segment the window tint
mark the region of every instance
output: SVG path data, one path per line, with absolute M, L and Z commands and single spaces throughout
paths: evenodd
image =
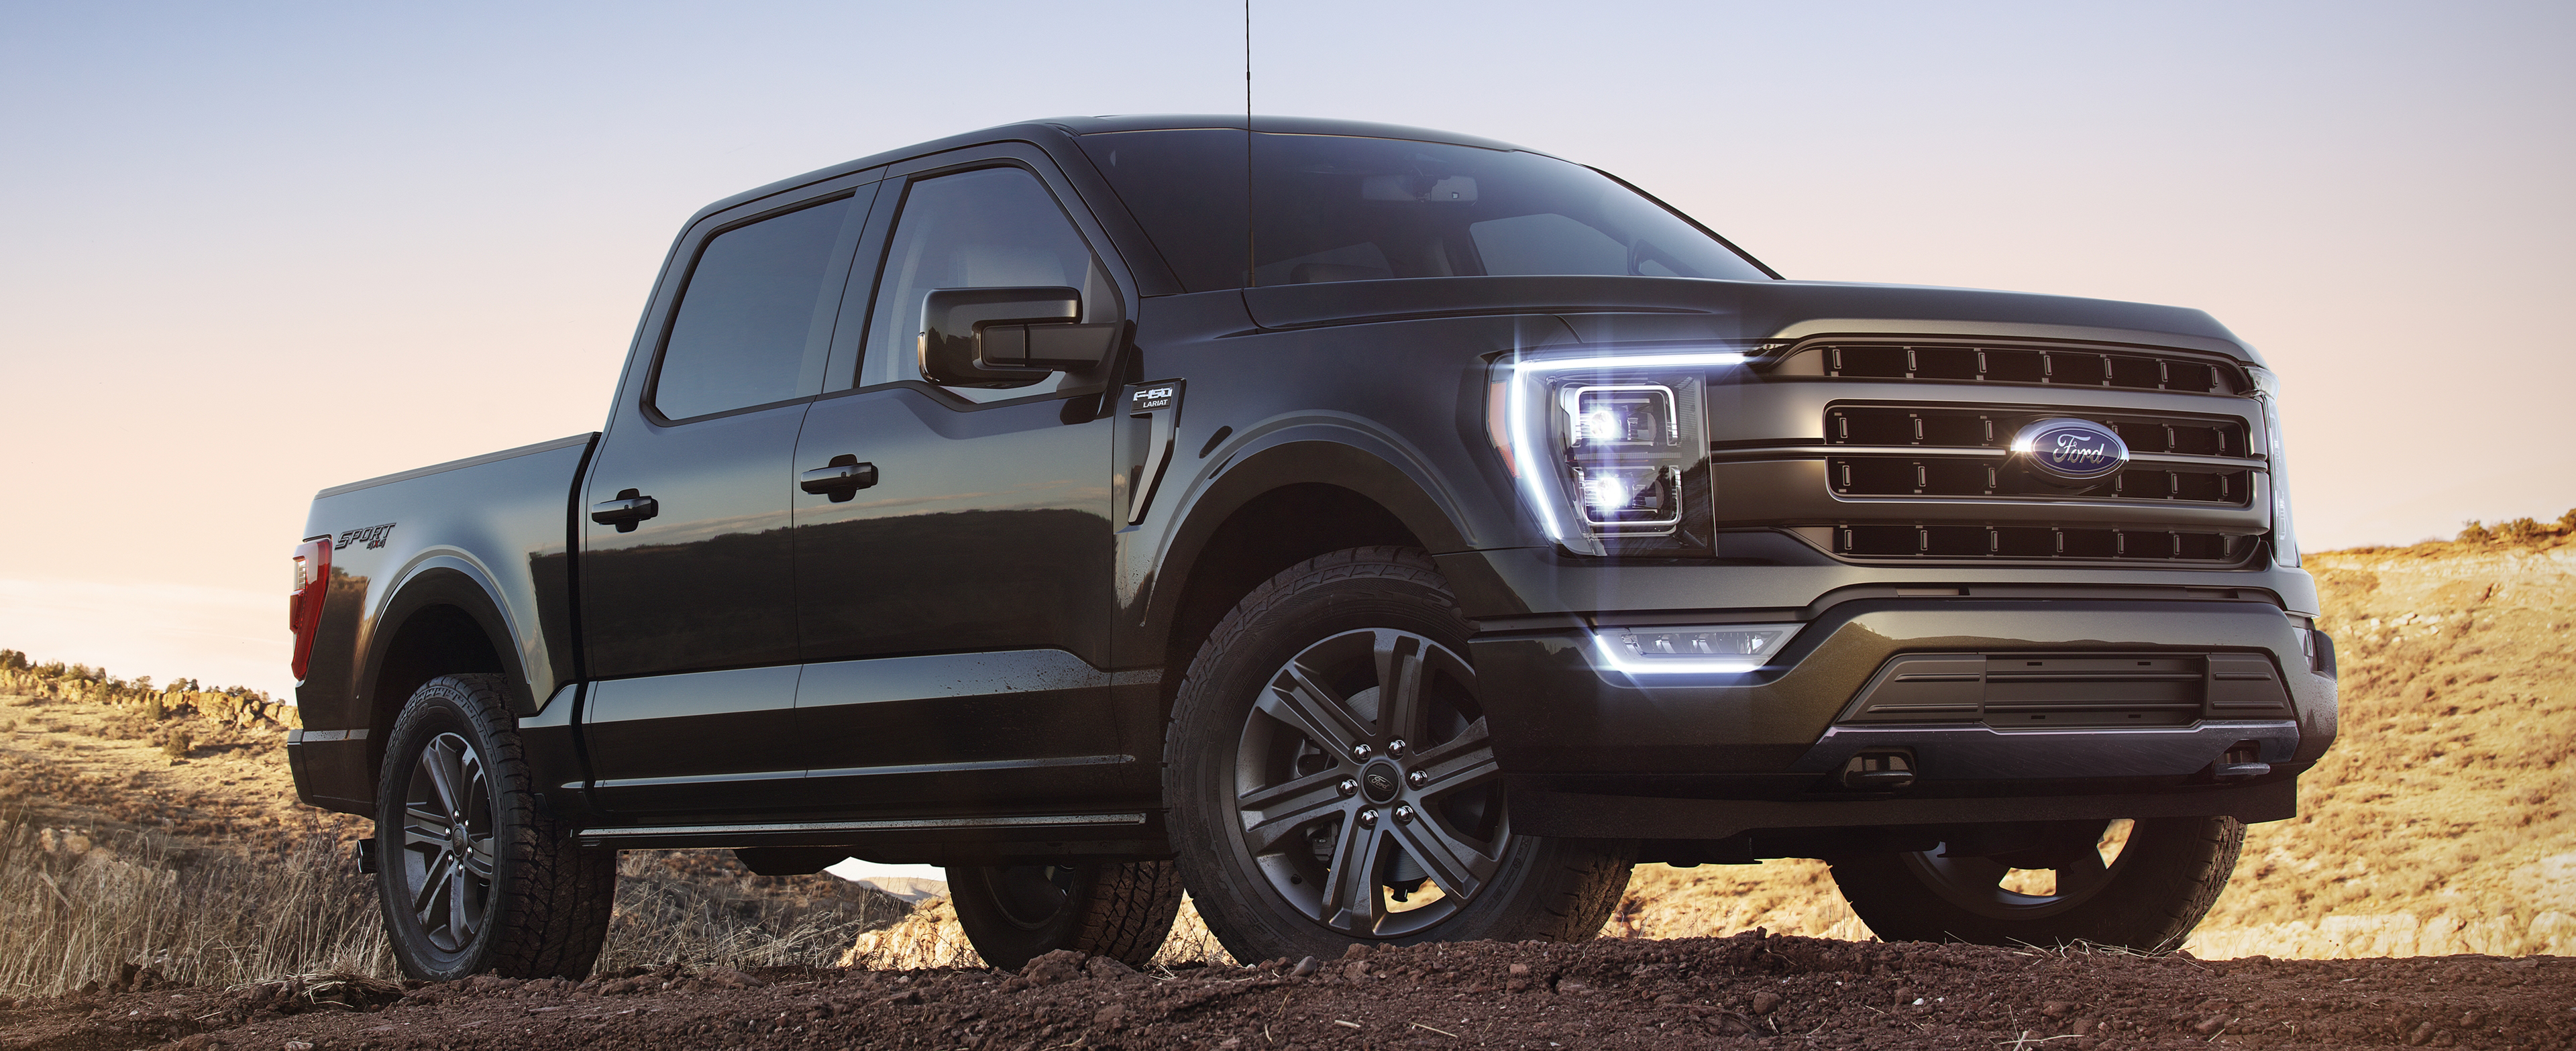
M 1187 292 L 1242 288 L 1248 258 L 1245 195 L 1246 134 L 1241 129 L 1187 129 L 1093 134 L 1079 139 L 1085 150 L 1141 224 Z
M 845 197 L 723 232 L 705 244 L 690 275 L 664 347 L 652 403 L 667 418 L 680 419 L 798 397 L 814 388 L 839 296 L 833 254 L 851 210 L 851 198 Z
M 1110 278 L 1043 184 L 1028 171 L 1015 167 L 996 167 L 937 177 L 911 185 L 887 250 L 858 386 L 924 379 L 919 367 L 921 313 L 927 293 L 942 289 L 1029 286 L 1073 287 L 1082 291 L 1085 322 L 1123 321 L 1123 303 Z M 970 400 L 987 401 L 1030 396 L 1041 379 L 1017 388 L 947 388 Z M 1079 383 L 1075 378 L 1058 375 L 1053 383 Z
M 1255 284 L 1267 285 L 1411 277 L 1486 275 L 1633 275 L 1767 280 L 1757 266 L 1672 212 L 1609 177 L 1581 166 L 1521 151 L 1349 136 L 1259 134 L 1251 138 L 1249 217 L 1244 208 L 1244 132 L 1197 129 L 1107 133 L 1083 136 L 1083 146 L 1191 292 L 1240 286 L 1245 256 L 1253 256 Z
M 1262 134 L 1254 137 L 1252 201 L 1255 281 L 1261 285 L 1395 278 L 1494 275 L 1635 275 L 1764 280 L 1769 277 L 1732 250 L 1658 204 L 1598 172 L 1539 154 L 1402 140 L 1336 136 Z

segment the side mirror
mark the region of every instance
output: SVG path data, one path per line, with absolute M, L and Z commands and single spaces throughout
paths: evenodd
M 934 290 L 926 295 L 919 349 L 920 371 L 933 382 L 945 385 L 1008 388 L 1034 383 L 1054 371 L 1084 372 L 1099 368 L 1114 349 L 1122 323 L 1082 324 L 1080 291 L 1067 287 L 1012 287 Z

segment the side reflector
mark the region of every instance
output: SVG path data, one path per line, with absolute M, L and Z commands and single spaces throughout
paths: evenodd
M 289 626 L 295 637 L 292 655 L 292 672 L 299 683 L 307 677 L 311 650 L 316 636 L 329 586 L 332 541 L 328 537 L 304 542 L 294 549 L 292 587 L 289 598 Z

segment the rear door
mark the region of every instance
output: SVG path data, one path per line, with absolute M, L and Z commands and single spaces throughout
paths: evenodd
M 791 465 L 799 428 L 821 383 L 849 269 L 874 191 L 874 184 L 854 176 L 786 201 L 771 199 L 710 218 L 686 233 L 673 273 L 651 309 L 642 338 L 654 353 L 636 356 L 586 487 L 579 586 L 589 686 L 584 728 L 598 805 L 624 815 L 758 809 L 778 804 L 803 776 L 803 763 L 788 745 L 798 663 L 790 519 Z
M 1122 322 L 1128 314 L 1125 280 L 1042 153 L 1026 146 L 998 146 L 943 156 L 887 183 L 878 209 L 892 215 L 873 290 L 854 280 L 851 313 L 868 306 L 865 349 L 811 410 L 794 459 L 801 472 L 854 461 L 874 467 L 874 484 L 851 492 L 794 495 L 797 608 L 805 661 L 796 734 L 811 751 L 810 789 L 822 804 L 844 812 L 1003 809 L 1071 805 L 1092 788 L 1135 770 L 1110 710 L 1107 644 L 1112 601 L 1111 417 L 1100 410 L 1109 376 L 1060 372 L 1014 387 L 943 386 L 924 377 L 919 355 L 923 299 L 937 289 L 1047 286 L 1081 290 L 1083 322 Z

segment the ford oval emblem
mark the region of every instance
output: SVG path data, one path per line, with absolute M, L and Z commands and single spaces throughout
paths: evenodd
M 2127 465 L 2131 451 L 2111 428 L 2088 420 L 2059 418 L 2037 421 L 2018 430 L 2010 447 L 2016 459 L 2046 480 L 2077 484 L 2090 483 L 2116 474 Z

